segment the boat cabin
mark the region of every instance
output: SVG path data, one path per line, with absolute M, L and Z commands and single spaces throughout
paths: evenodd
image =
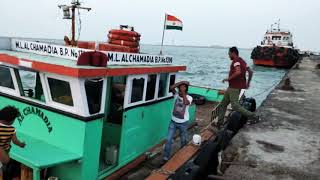
M 168 87 L 176 82 L 176 73 L 186 70 L 185 66 L 172 66 L 173 58 L 169 56 L 130 53 L 102 52 L 108 59 L 106 66 L 79 65 L 79 57 L 86 52 L 91 50 L 71 47 L 34 40 L 30 40 L 10 38 L 0 38 L 0 109 L 9 105 L 17 107 L 21 114 L 14 123 L 18 138 L 26 143 L 25 149 L 12 145 L 10 157 L 33 170 L 33 180 L 40 180 L 40 174 L 45 174 L 62 179 L 73 179 L 84 180 L 105 178 L 164 140 L 171 117 L 171 111 L 173 104 L 173 96 Z M 190 109 L 191 120 L 195 119 L 195 104 Z
M 264 38 L 261 43 L 262 46 L 271 46 L 288 47 L 293 47 L 293 38 L 292 33 L 288 30 L 280 29 L 280 22 L 277 23 L 273 24 L 272 24 L 270 29 L 265 33 Z M 273 25 L 278 25 L 277 29 L 273 27 Z

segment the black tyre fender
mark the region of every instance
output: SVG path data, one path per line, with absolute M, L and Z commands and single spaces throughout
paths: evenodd
M 189 94 L 193 99 L 193 103 L 195 103 L 197 105 L 201 105 L 205 104 L 206 101 L 204 96 L 196 94 Z

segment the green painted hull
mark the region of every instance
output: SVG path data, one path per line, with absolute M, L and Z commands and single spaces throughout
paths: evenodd
M 35 160 L 29 160 L 19 156 L 17 152 L 26 153 L 14 145 L 11 152 L 11 157 L 25 164 L 38 171 L 44 168 L 48 168 L 48 173 L 63 179 L 77 179 L 81 180 L 94 179 L 102 179 L 110 175 L 135 159 L 165 139 L 168 130 L 168 126 L 171 119 L 171 113 L 173 106 L 173 98 L 162 100 L 158 102 L 147 105 L 134 107 L 124 111 L 122 124 L 113 124 L 104 118 L 100 118 L 87 122 L 49 110 L 5 97 L 0 96 L 0 109 L 8 105 L 16 106 L 22 112 L 22 117 L 18 118 L 14 124 L 17 130 L 18 137 L 24 140 L 24 135 L 48 144 L 48 148 L 56 147 L 64 151 L 75 155 L 79 160 L 68 161 L 56 164 L 48 164 L 45 166 L 37 166 Z M 115 144 L 119 147 L 117 163 L 112 166 L 101 168 L 100 165 L 104 148 L 111 144 Z M 222 101 L 223 95 L 217 90 L 191 86 L 189 89 L 189 94 L 198 94 L 203 96 L 209 101 Z M 42 146 L 43 150 L 43 154 L 31 154 L 36 160 L 39 156 L 53 159 L 52 162 L 56 160 L 56 154 L 48 154 L 46 147 Z M 189 110 L 190 114 L 190 125 L 195 119 L 196 106 L 192 105 Z M 24 149 L 29 152 L 36 151 L 34 146 L 30 142 L 26 141 L 27 147 Z M 34 177 L 35 180 L 39 178 Z
M 140 107 L 136 107 L 132 109 L 125 111 L 124 116 L 123 114 L 124 119 L 121 132 L 121 138 L 119 154 L 119 161 L 117 166 L 109 170 L 100 172 L 100 179 L 110 175 L 125 165 L 129 163 L 153 147 L 158 144 L 165 139 L 167 134 L 169 123 L 171 119 L 171 113 L 173 106 L 173 98 L 156 103 L 145 106 Z M 189 110 L 190 116 L 190 123 L 194 122 L 195 118 L 195 112 L 196 108 L 195 105 L 192 105 Z
M 48 168 L 48 173 L 63 179 L 77 179 L 81 180 L 94 179 L 102 179 L 106 177 L 138 157 L 165 139 L 171 117 L 171 112 L 173 104 L 173 98 L 168 99 L 146 106 L 135 107 L 124 112 L 122 126 L 108 123 L 101 118 L 88 122 L 81 121 L 55 112 L 4 97 L 0 96 L 0 108 L 10 105 L 17 107 L 21 112 L 24 118 L 17 119 L 14 124 L 17 130 L 17 135 L 22 141 L 29 137 L 45 144 L 40 147 L 42 154 L 31 154 L 31 159 L 26 159 L 18 153 L 35 152 L 39 152 L 33 142 L 26 141 L 27 145 L 25 149 L 21 149 L 13 145 L 11 152 L 11 157 L 28 166 L 38 171 L 44 168 Z M 99 164 L 101 151 L 101 147 L 105 145 L 120 142 L 120 146 L 117 165 L 103 169 L 99 169 Z M 66 152 L 70 152 L 78 156 L 80 160 L 54 164 L 48 164 L 44 166 L 38 165 L 36 160 L 39 156 L 44 157 L 49 161 L 57 160 L 56 154 L 49 154 L 49 147 L 56 147 Z M 46 116 L 52 128 L 50 132 L 47 125 L 39 115 L 41 112 Z M 191 123 L 195 118 L 195 105 L 191 105 L 190 110 Z M 107 136 L 105 142 L 102 141 L 102 136 Z M 29 112 L 25 109 L 34 109 Z M 33 178 L 38 180 L 38 177 Z M 47 151 L 45 145 L 47 145 Z M 32 111 L 36 112 L 30 113 Z
M 199 95 L 204 96 L 207 101 L 220 102 L 221 102 L 223 98 L 223 94 L 219 92 L 221 92 L 221 90 L 213 89 L 204 87 L 190 86 L 188 92 L 190 94 L 195 94 Z
M 80 177 L 76 179 L 86 179 L 98 176 L 97 167 L 97 163 L 99 156 L 97 153 L 100 148 L 99 138 L 101 138 L 102 120 L 101 118 L 87 123 L 74 118 L 63 115 L 59 113 L 18 101 L 6 97 L 0 96 L 0 109 L 8 105 L 16 106 L 20 110 L 21 116 L 15 120 L 14 126 L 16 127 L 18 138 L 26 142 L 26 147 L 22 149 L 12 144 L 12 147 L 10 153 L 10 157 L 32 168 L 35 172 L 45 168 L 49 168 L 49 173 L 58 174 L 64 179 L 70 179 L 70 177 Z M 65 153 L 70 154 L 70 157 L 63 157 Z M 71 159 L 80 159 L 80 161 L 74 161 Z M 39 179 L 34 175 L 34 179 Z

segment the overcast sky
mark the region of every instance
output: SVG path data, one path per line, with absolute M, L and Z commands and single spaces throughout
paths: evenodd
M 320 23 L 319 19 L 320 11 L 320 0 L 315 0 L 209 0 L 82 0 L 84 6 L 91 7 L 93 10 L 89 12 L 81 10 L 82 29 L 80 39 L 84 40 L 107 41 L 107 31 L 112 28 L 116 28 L 120 24 L 126 24 L 134 26 L 136 30 L 142 34 L 142 43 L 149 44 L 160 44 L 163 26 L 164 14 L 168 13 L 176 16 L 182 20 L 184 25 L 184 31 L 166 31 L 165 44 L 188 45 L 217 45 L 230 46 L 234 45 L 248 48 L 256 46 L 261 40 L 267 28 L 280 18 L 282 28 L 290 29 L 294 36 L 294 42 L 300 48 L 320 51 Z M 70 35 L 70 21 L 62 20 L 62 11 L 58 9 L 57 4 L 68 4 L 72 0 L 2 0 L 0 8 L 0 36 L 17 36 L 62 39 L 64 35 Z

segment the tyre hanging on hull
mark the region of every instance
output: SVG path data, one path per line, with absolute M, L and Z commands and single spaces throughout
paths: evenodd
M 193 101 L 196 105 L 201 105 L 205 104 L 206 101 L 204 96 L 203 96 L 196 94 L 189 94 L 191 97 L 192 95 Z

